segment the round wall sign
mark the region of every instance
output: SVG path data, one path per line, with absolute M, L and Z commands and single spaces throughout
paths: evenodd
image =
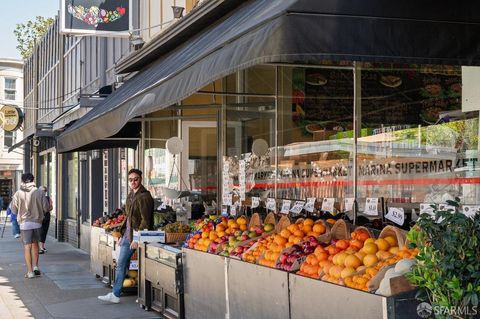
M 0 126 L 3 130 L 8 131 L 15 131 L 20 127 L 23 122 L 23 113 L 19 107 L 7 105 L 0 106 Z

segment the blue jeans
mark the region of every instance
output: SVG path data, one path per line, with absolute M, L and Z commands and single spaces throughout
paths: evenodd
M 12 213 L 11 217 L 12 227 L 12 233 L 15 237 L 16 234 L 20 234 L 20 228 L 17 220 L 15 216 L 14 218 Z
M 116 263 L 116 267 L 115 280 L 113 287 L 113 294 L 118 297 L 120 297 L 123 285 L 123 282 L 125 278 L 129 268 L 131 258 L 135 250 L 130 249 L 130 242 L 127 238 L 122 238 L 120 246 L 120 250 L 118 259 Z

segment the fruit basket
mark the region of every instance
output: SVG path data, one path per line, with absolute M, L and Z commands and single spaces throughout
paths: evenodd
M 189 233 L 172 233 L 166 232 L 165 235 L 165 242 L 167 243 L 171 243 L 184 242 L 186 239 Z
M 382 229 L 382 230 L 379 236 L 379 238 L 384 238 L 390 236 L 396 238 L 398 245 L 399 248 L 403 248 L 405 246 L 406 242 L 406 232 L 394 226 L 388 225 Z
M 344 220 L 342 219 L 338 219 L 332 227 L 330 233 L 331 231 L 331 239 L 350 239 L 350 227 L 348 223 Z

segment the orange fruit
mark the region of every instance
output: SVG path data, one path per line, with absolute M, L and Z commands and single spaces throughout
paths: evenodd
M 335 224 L 336 220 L 331 218 L 327 219 L 326 218 L 326 222 L 330 224 Z
M 383 240 L 386 240 L 388 242 L 391 247 L 396 246 L 398 246 L 398 243 L 396 238 L 392 236 L 387 236 L 383 238 L 385 239 Z
M 243 231 L 247 230 L 247 225 L 245 224 L 240 224 L 239 226 L 241 227 L 239 227 L 241 231 Z
M 356 270 L 354 268 L 350 267 L 348 267 L 348 266 L 344 268 L 341 272 L 341 278 L 346 278 L 354 275 L 352 274 L 355 274 Z
M 303 231 L 299 230 L 298 230 L 293 233 L 296 237 L 300 237 L 303 238 L 305 234 L 304 233 Z
M 326 232 L 326 228 L 323 224 L 319 223 L 317 223 L 313 225 L 312 230 L 317 233 L 322 234 Z
M 338 240 L 335 244 L 336 247 L 343 250 L 348 248 L 349 246 L 349 242 L 346 240 Z
M 316 254 L 311 254 L 306 258 L 306 262 L 311 265 L 318 265 L 319 260 L 317 258 L 315 255 Z
M 283 229 L 280 233 L 281 236 L 288 239 L 291 234 L 291 232 L 287 229 Z
M 346 257 L 344 261 L 344 265 L 347 267 L 355 268 L 355 269 L 361 266 L 362 265 L 362 261 L 356 256 L 354 255 L 350 255 Z
M 299 230 L 298 225 L 296 224 L 292 224 L 288 226 L 287 229 L 292 233 L 296 232 L 295 231 Z
M 357 258 L 358 258 L 363 261 L 363 259 L 365 256 L 367 254 L 361 251 L 359 251 L 354 254 Z
M 348 256 L 348 254 L 344 252 L 343 252 L 336 254 L 333 258 L 334 265 L 335 264 L 340 266 L 344 266 L 345 261 Z
M 390 253 L 395 255 L 400 251 L 399 248 L 400 247 L 394 246 L 392 247 L 390 247 L 389 251 Z
M 302 230 L 305 234 L 306 233 L 312 232 L 312 226 L 310 225 L 304 225 Z
M 362 248 L 364 244 L 363 243 L 363 242 L 357 239 L 352 239 L 354 240 L 350 240 L 350 246 L 352 247 L 356 247 L 358 250 Z
M 377 244 L 378 249 L 382 251 L 386 251 L 390 248 L 390 244 L 385 239 L 381 238 L 377 239 L 375 242 L 376 246 Z
M 368 243 L 374 243 L 375 241 L 375 239 L 373 238 L 368 237 L 364 242 L 364 245 Z
M 375 254 L 378 250 L 378 248 L 376 244 L 374 243 L 366 243 L 362 249 L 362 251 L 366 254 Z
M 329 254 L 330 255 L 334 255 L 341 251 L 340 249 L 334 246 L 329 246 L 327 250 Z
M 242 225 L 246 225 L 247 223 L 247 221 L 245 217 L 240 217 L 236 220 L 237 224 Z
M 379 261 L 376 255 L 374 254 L 367 254 L 363 259 L 363 264 L 367 267 L 369 267 L 375 264 Z
M 314 225 L 314 221 L 312 219 L 308 218 L 306 218 L 303 223 L 305 225 L 303 226 L 308 225 L 312 226 Z
M 281 246 L 285 246 L 286 242 L 287 244 L 287 239 L 281 236 L 277 235 L 277 237 L 276 235 L 274 241 L 277 245 Z
M 222 224 L 218 224 L 215 229 L 217 232 L 221 232 L 225 230 L 225 226 Z
M 316 253 L 316 256 L 319 261 L 323 261 L 328 259 L 328 254 L 325 252 L 318 252 L 320 253 Z
M 364 242 L 370 238 L 369 234 L 365 232 L 359 232 L 356 237 L 356 239 L 357 239 Z

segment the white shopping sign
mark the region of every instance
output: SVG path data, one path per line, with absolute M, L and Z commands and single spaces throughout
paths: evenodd
M 402 208 L 394 207 L 390 207 L 388 208 L 388 212 L 385 216 L 385 218 L 401 226 L 402 225 L 403 225 L 405 220 L 405 216 L 404 209 Z

